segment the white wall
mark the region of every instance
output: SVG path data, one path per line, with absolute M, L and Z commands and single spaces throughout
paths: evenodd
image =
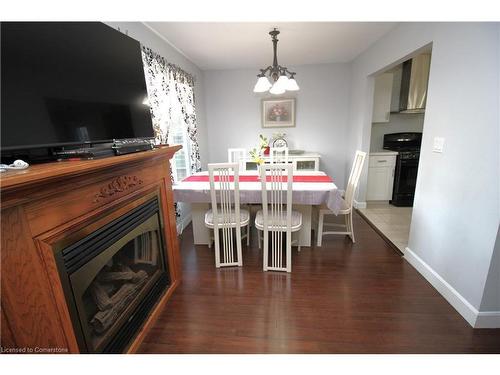
M 300 91 L 286 97 L 296 97 L 296 127 L 267 129 L 261 128 L 261 99 L 270 95 L 254 94 L 253 90 L 258 69 L 210 71 L 204 71 L 204 82 L 208 129 L 210 162 L 222 162 L 227 160 L 227 148 L 236 147 L 243 147 L 250 149 L 257 146 L 259 133 L 269 136 L 276 132 L 285 132 L 290 148 L 319 152 L 322 156 L 320 167 L 332 176 L 339 187 L 344 188 L 345 182 L 345 140 L 347 133 L 349 93 L 350 83 L 350 64 L 324 64 L 293 67 L 292 70 L 297 72 L 296 78 L 300 87 Z
M 200 150 L 200 157 L 203 169 L 206 169 L 206 165 L 208 160 L 208 154 L 206 118 L 203 83 L 203 73 L 199 68 L 163 39 L 142 23 L 138 22 L 107 22 L 106 24 L 127 34 L 131 37 L 137 40 L 142 44 L 150 48 L 164 57 L 169 62 L 175 64 L 194 76 L 196 80 L 195 85 L 195 100 L 198 128 L 198 139 Z M 190 221 L 190 205 L 180 203 L 182 216 L 180 221 L 184 227 Z
M 499 27 L 499 23 L 408 23 L 399 25 L 353 61 L 352 76 L 348 156 L 358 148 L 367 151 L 370 144 L 371 114 L 373 98 L 373 74 L 402 61 L 419 48 L 432 43 L 432 58 L 420 161 L 407 256 L 422 266 L 421 270 L 435 286 L 441 284 L 441 292 L 470 323 L 474 324 L 482 299 L 494 247 L 499 221 Z M 446 138 L 443 154 L 432 153 L 433 138 L 437 136 Z M 366 173 L 359 194 L 358 200 L 364 200 L 366 189 Z

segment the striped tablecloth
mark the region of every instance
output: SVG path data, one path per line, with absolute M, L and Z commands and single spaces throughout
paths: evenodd
M 293 203 L 304 205 L 320 205 L 325 204 L 333 213 L 337 214 L 341 206 L 341 193 L 331 178 L 323 172 L 315 171 L 294 172 L 293 193 Z M 208 179 L 208 171 L 203 171 L 195 174 L 174 185 L 174 198 L 176 202 L 201 203 L 208 203 L 211 201 L 210 194 L 210 187 Z M 262 202 L 262 185 L 259 179 L 256 172 L 245 171 L 240 173 L 239 187 L 240 191 L 240 200 L 241 204 L 257 204 Z

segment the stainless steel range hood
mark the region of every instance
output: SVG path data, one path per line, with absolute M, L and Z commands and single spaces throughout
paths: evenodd
M 430 65 L 431 54 L 421 54 L 410 60 L 403 63 L 403 68 L 401 84 L 400 98 L 399 113 L 421 113 L 425 112 Z

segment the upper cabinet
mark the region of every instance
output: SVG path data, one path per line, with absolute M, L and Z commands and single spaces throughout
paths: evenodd
M 375 78 L 375 87 L 374 100 L 372 122 L 377 123 L 389 122 L 390 117 L 391 105 L 392 94 L 393 80 L 393 73 L 383 73 L 376 77 Z
M 393 77 L 392 95 L 391 104 L 391 113 L 398 113 L 400 110 L 400 95 L 402 76 L 402 64 L 397 65 L 392 71 Z

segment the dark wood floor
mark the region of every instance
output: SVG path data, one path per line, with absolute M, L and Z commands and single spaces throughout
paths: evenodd
M 182 237 L 183 281 L 138 351 L 148 353 L 473 353 L 500 353 L 500 330 L 475 330 L 405 261 L 357 214 L 354 219 L 357 241 L 354 246 L 343 236 L 327 236 L 321 248 L 302 248 L 300 254 L 293 248 L 293 269 L 291 274 L 262 272 L 262 252 L 256 247 L 244 248 L 244 266 L 240 268 L 215 269 L 213 252 L 205 246 L 193 246 L 191 228 L 186 229 Z

